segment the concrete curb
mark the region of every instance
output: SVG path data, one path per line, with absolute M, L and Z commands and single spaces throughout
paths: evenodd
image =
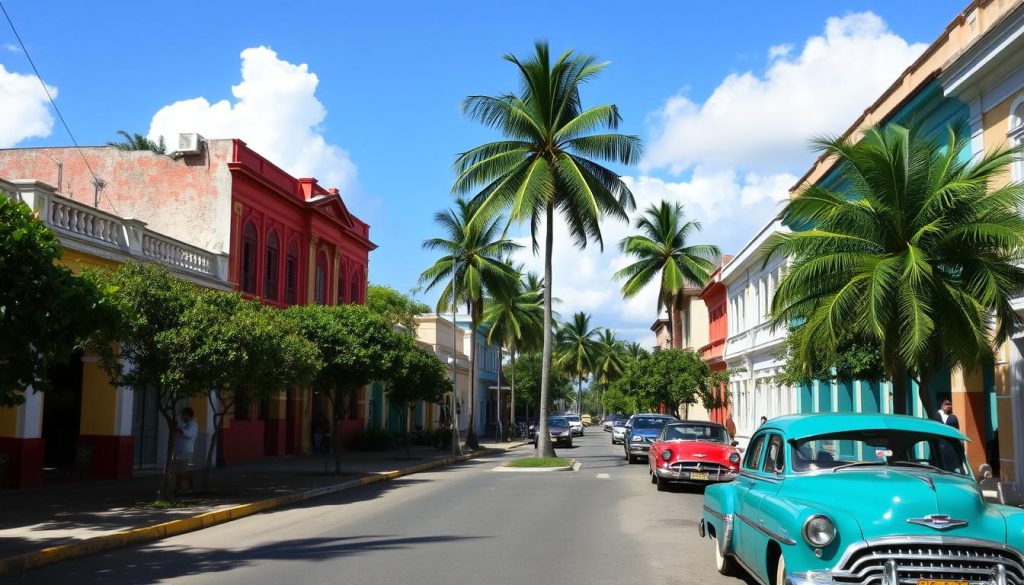
M 282 507 L 329 494 L 393 479 L 473 459 L 485 455 L 498 454 L 520 446 L 520 444 L 503 449 L 486 449 L 462 455 L 435 460 L 405 468 L 383 472 L 378 472 L 343 482 L 283 496 L 234 506 L 189 517 L 90 538 L 76 542 L 45 548 L 11 557 L 0 559 L 0 577 L 10 576 L 32 569 L 71 559 L 94 554 L 139 543 L 148 542 L 202 529 L 239 519 L 275 508 Z

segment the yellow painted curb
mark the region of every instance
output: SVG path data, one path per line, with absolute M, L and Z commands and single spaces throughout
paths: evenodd
M 148 542 L 206 528 L 246 517 L 271 509 L 288 505 L 356 487 L 368 485 L 476 458 L 484 455 L 500 453 L 500 449 L 488 449 L 462 455 L 430 461 L 406 468 L 375 473 L 351 480 L 288 495 L 234 506 L 204 513 L 194 516 L 90 538 L 77 542 L 40 549 L 0 560 L 0 577 L 14 575 L 29 569 L 41 567 L 59 562 L 144 542 Z

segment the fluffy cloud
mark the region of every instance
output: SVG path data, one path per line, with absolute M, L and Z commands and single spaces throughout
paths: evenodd
M 49 136 L 52 131 L 54 120 L 49 110 L 49 101 L 43 88 L 36 77 L 30 74 L 24 75 L 9 71 L 0 63 L 0 102 L 3 106 L 0 110 L 0 148 L 12 147 L 21 141 L 29 138 Z M 47 89 L 55 99 L 57 95 L 57 88 L 48 85 Z
M 798 55 L 784 44 L 769 49 L 770 62 L 763 75 L 749 71 L 727 76 L 702 104 L 684 95 L 671 97 L 652 118 L 654 135 L 643 170 L 666 168 L 676 175 L 700 164 L 743 168 L 760 172 L 790 172 L 809 163 L 808 138 L 818 134 L 842 132 L 926 48 L 924 44 L 911 44 L 892 32 L 881 18 L 869 12 L 827 19 L 824 34 L 808 38 Z
M 255 150 L 294 175 L 302 177 L 317 177 L 324 186 L 350 187 L 354 182 L 357 170 L 344 149 L 325 141 L 321 126 L 328 112 L 315 94 L 320 79 L 304 64 L 296 65 L 279 58 L 276 52 L 265 46 L 242 50 L 241 82 L 231 88 L 235 101 L 222 100 L 212 104 L 202 97 L 179 101 L 160 109 L 153 117 L 149 133 L 151 140 L 163 134 L 173 150 L 179 132 L 198 132 L 208 138 L 240 138 Z

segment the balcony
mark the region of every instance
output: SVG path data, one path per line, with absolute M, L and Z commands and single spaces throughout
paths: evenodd
M 746 330 L 741 331 L 727 338 L 724 359 L 729 359 L 743 354 L 747 352 L 777 345 L 783 342 L 787 333 L 785 329 L 780 328 L 773 331 L 770 323 L 766 321 Z
M 120 217 L 59 195 L 47 184 L 32 180 L 0 181 L 0 191 L 9 197 L 28 204 L 42 221 L 55 233 L 64 247 L 118 262 L 131 260 L 161 263 L 176 274 L 203 286 L 227 290 L 233 288 L 227 281 L 228 256 L 204 250 L 148 229 L 144 222 Z

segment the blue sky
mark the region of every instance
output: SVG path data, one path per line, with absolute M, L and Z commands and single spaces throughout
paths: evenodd
M 460 115 L 459 104 L 467 94 L 497 94 L 517 88 L 514 69 L 500 58 L 504 53 L 527 54 L 536 39 L 548 39 L 556 51 L 572 48 L 611 62 L 605 73 L 584 90 L 584 103 L 617 103 L 625 120 L 621 130 L 645 138 L 649 157 L 637 168 L 616 168 L 633 186 L 640 208 L 664 198 L 680 201 L 706 228 L 696 239 L 735 253 L 768 220 L 794 179 L 806 170 L 814 156 L 804 146 L 811 134 L 841 132 L 963 9 L 967 0 L 907 0 L 899 2 L 739 2 L 723 3 L 521 2 L 516 4 L 476 2 L 254 2 L 94 3 L 3 1 L 80 144 L 105 144 L 120 129 L 150 133 L 198 130 L 209 138 L 240 137 L 296 174 L 315 174 L 325 186 L 338 183 L 350 208 L 372 225 L 371 238 L 381 246 L 371 257 L 371 280 L 408 291 L 432 260 L 421 241 L 436 234 L 430 217 L 451 204 L 451 164 L 456 154 L 496 136 Z M 555 287 L 563 315 L 580 309 L 593 313 L 597 324 L 617 329 L 623 337 L 649 342 L 654 313 L 653 291 L 625 304 L 609 275 L 626 262 L 613 246 L 629 229 L 623 224 L 606 226 L 606 251 L 576 252 L 564 238 L 556 242 Z M 70 144 L 70 139 L 49 110 L 6 22 L 0 27 L 0 122 L 0 147 Z M 435 293 L 421 295 L 432 304 Z

